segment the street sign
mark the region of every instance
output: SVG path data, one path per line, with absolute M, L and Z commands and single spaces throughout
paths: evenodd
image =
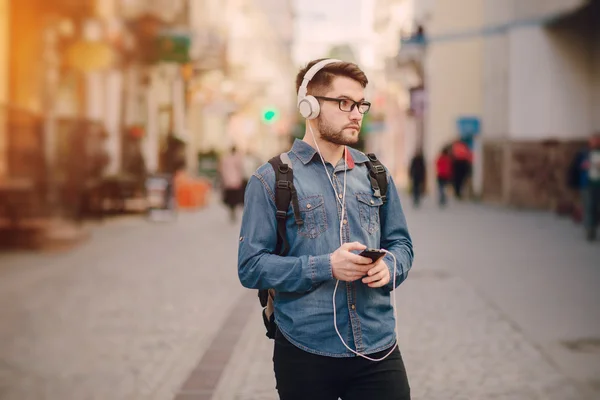
M 461 138 L 466 138 L 480 134 L 480 119 L 476 117 L 461 116 L 457 118 L 457 127 L 459 134 Z

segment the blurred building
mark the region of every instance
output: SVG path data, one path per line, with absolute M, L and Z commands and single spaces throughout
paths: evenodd
M 43 208 L 39 203 L 49 199 L 54 205 L 73 200 L 75 184 L 87 170 L 93 169 L 94 151 L 86 145 L 103 137 L 102 128 L 86 118 L 84 98 L 89 93 L 83 77 L 87 71 L 97 68 L 103 68 L 110 63 L 112 54 L 108 47 L 88 37 L 87 22 L 95 13 L 95 4 L 91 1 L 57 1 L 24 0 L 17 2 L 3 2 L 0 26 L 3 26 L 0 75 L 1 88 L 0 117 L 4 139 L 0 141 L 4 150 L 0 164 L 7 181 L 5 196 L 27 189 L 38 194 L 35 209 Z
M 0 105 L 6 105 L 8 102 L 8 83 L 9 75 L 8 70 L 9 66 L 8 62 L 9 56 L 9 0 L 0 0 Z M 0 112 L 0 180 L 6 177 L 7 173 L 7 160 L 8 156 L 7 151 L 7 137 L 6 114 Z
M 34 230 L 57 217 L 81 218 L 91 204 L 90 200 L 110 196 L 119 203 L 142 192 L 146 172 L 168 169 L 165 154 L 168 135 L 186 140 L 185 66 L 189 63 L 190 32 L 187 28 L 187 1 L 131 0 L 37 0 L 4 1 L 0 2 L 0 157 L 1 222 L 7 216 L 24 230 Z
M 288 139 L 293 109 L 293 87 L 291 54 L 292 24 L 291 1 L 261 0 L 198 1 L 194 7 L 204 9 L 195 11 L 192 25 L 196 35 L 200 37 L 197 58 L 193 63 L 195 74 L 190 102 L 190 129 L 200 152 L 212 152 L 221 153 L 234 144 L 243 151 L 250 151 L 265 160 L 280 151 Z
M 484 10 L 485 24 L 487 28 L 484 42 L 483 155 L 484 171 L 482 193 L 487 200 L 527 207 L 553 207 L 573 194 L 566 189 L 566 172 L 573 154 L 593 132 L 600 130 L 600 44 L 600 3 L 596 0 L 532 0 L 515 2 L 512 7 L 499 2 L 486 0 Z
M 241 147 L 250 150 L 265 161 L 288 146 L 290 133 L 297 114 L 295 106 L 295 67 L 292 60 L 293 21 L 292 0 L 236 0 L 236 14 L 232 20 L 229 38 L 228 58 L 232 83 L 238 93 L 237 100 L 240 107 L 232 117 L 229 133 Z
M 396 62 L 408 92 L 409 106 L 408 120 L 415 121 L 404 132 L 417 146 L 422 143 L 427 158 L 432 162 L 442 147 L 459 138 L 468 142 L 474 152 L 472 188 L 476 194 L 489 201 L 519 206 L 549 208 L 573 195 L 566 190 L 566 169 L 573 152 L 591 133 L 599 128 L 596 114 L 591 110 L 598 109 L 598 31 L 600 24 L 597 1 L 574 0 L 564 1 L 529 0 L 502 1 L 486 0 L 459 0 L 451 2 L 412 0 L 413 28 L 409 35 L 403 35 Z
M 482 110 L 482 75 L 483 37 L 479 35 L 462 35 L 461 32 L 480 32 L 483 22 L 482 14 L 483 0 L 458 0 L 451 2 L 438 2 L 427 0 L 408 0 L 403 2 L 412 21 L 404 26 L 400 39 L 400 47 L 396 59 L 390 63 L 390 68 L 400 75 L 405 89 L 404 95 L 406 115 L 405 132 L 406 153 L 407 161 L 419 149 L 423 150 L 429 162 L 427 185 L 431 190 L 435 185 L 435 172 L 433 161 L 442 148 L 460 136 L 457 127 L 458 120 L 465 117 L 481 118 Z
M 416 146 L 415 122 L 407 112 L 410 106 L 409 102 L 408 89 L 420 84 L 420 78 L 411 73 L 413 69 L 403 69 L 399 63 L 397 57 L 400 47 L 400 39 L 404 33 L 412 33 L 414 22 L 413 2 L 406 0 L 377 0 L 374 4 L 373 26 L 374 34 L 374 65 L 369 75 L 374 105 L 368 117 L 373 118 L 374 129 L 369 134 L 367 146 L 371 151 L 375 152 L 382 161 L 393 173 L 397 184 L 404 187 L 407 183 L 407 168 Z

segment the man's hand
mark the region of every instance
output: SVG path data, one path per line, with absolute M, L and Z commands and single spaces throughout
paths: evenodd
M 372 262 L 370 258 L 360 256 L 351 252 L 354 250 L 362 250 L 366 249 L 366 246 L 357 242 L 350 243 L 346 243 L 339 247 L 336 251 L 332 253 L 331 258 L 332 271 L 334 278 L 342 281 L 351 282 L 359 279 L 366 275 L 368 271 L 372 269 L 376 264 Z
M 362 283 L 368 284 L 369 287 L 374 288 L 382 287 L 389 283 L 391 278 L 389 269 L 383 258 L 380 258 L 368 272 L 366 277 L 362 279 Z

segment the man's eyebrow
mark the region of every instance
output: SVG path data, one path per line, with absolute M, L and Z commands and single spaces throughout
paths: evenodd
M 338 95 L 337 98 L 345 98 L 350 100 L 355 101 L 353 98 L 347 95 Z M 358 102 L 365 101 L 365 97 L 361 98 Z

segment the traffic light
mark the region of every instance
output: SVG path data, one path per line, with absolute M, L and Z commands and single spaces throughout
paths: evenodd
M 263 110 L 262 117 L 262 121 L 265 123 L 269 124 L 274 122 L 278 119 L 279 115 L 278 110 L 274 108 L 270 107 L 272 108 L 267 108 Z

